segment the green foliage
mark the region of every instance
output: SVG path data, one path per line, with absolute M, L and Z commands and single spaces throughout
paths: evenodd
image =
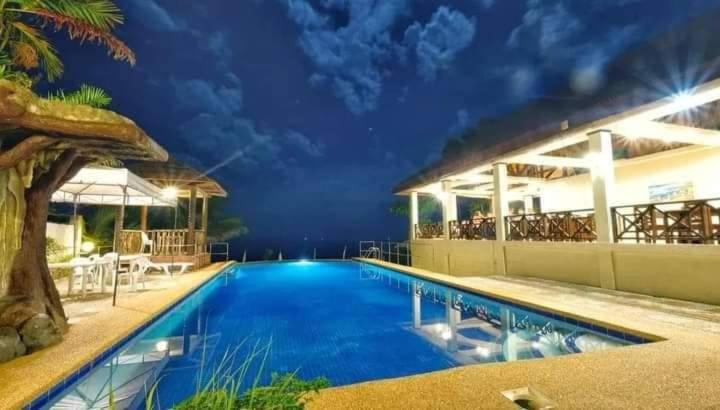
M 60 262 L 64 260 L 62 259 L 67 259 L 66 255 L 66 251 L 64 247 L 60 244 L 53 238 L 47 236 L 46 241 L 46 255 L 49 262 Z
M 226 352 L 217 367 L 213 369 L 208 381 L 203 385 L 198 385 L 195 394 L 174 407 L 175 410 L 227 410 L 231 409 L 246 410 L 299 410 L 304 409 L 309 394 L 330 386 L 330 382 L 325 378 L 317 378 L 306 381 L 297 377 L 296 373 L 272 374 L 270 383 L 264 386 L 259 383 L 270 352 L 270 344 L 261 348 L 258 342 L 253 346 L 243 361 L 236 365 L 235 356 L 246 343 L 242 342 L 231 351 Z M 146 410 L 154 409 L 158 385 L 156 382 L 146 399 Z M 251 368 L 257 368 L 257 372 L 251 381 L 247 379 Z M 198 381 L 203 379 L 204 367 L 201 367 Z M 253 383 L 243 391 L 248 382 Z
M 26 72 L 36 71 L 45 75 L 48 80 L 52 82 L 63 74 L 64 67 L 57 51 L 44 32 L 47 28 L 56 31 L 65 31 L 71 39 L 81 43 L 91 42 L 104 46 L 113 58 L 134 64 L 135 56 L 129 48 L 111 33 L 123 22 L 123 16 L 113 0 L 0 0 L 0 52 L 7 56 L 6 61 L 0 64 L 5 78 L 9 78 L 9 73 L 21 71 Z
M 115 214 L 115 207 L 95 207 L 88 212 L 85 216 L 85 229 L 84 240 L 92 241 L 99 247 L 104 247 L 111 246 L 113 242 L 113 238 Z
M 305 408 L 304 400 L 308 394 L 330 386 L 329 381 L 325 378 L 318 378 L 307 381 L 300 379 L 294 373 L 280 374 L 274 373 L 268 386 L 253 387 L 238 397 L 235 391 L 231 389 L 210 390 L 201 392 L 195 395 L 173 408 L 177 410 L 252 409 L 264 409 L 300 410 Z
M 0 80 L 6 80 L 14 82 L 22 86 L 27 88 L 31 88 L 33 84 L 33 81 L 27 73 L 20 71 L 13 70 L 11 66 L 12 65 L 12 61 L 9 56 L 5 53 L 0 53 Z
M 439 202 L 435 198 L 429 197 L 421 197 L 418 198 L 419 223 L 430 223 L 441 210 Z M 390 207 L 389 210 L 391 214 L 407 218 L 409 215 L 409 204 L 407 199 L 396 200 Z
M 86 105 L 97 108 L 105 108 L 109 106 L 112 100 L 105 90 L 98 87 L 82 84 L 79 90 L 67 93 L 62 89 L 48 95 L 46 99 L 53 100 L 62 101 L 74 104 Z

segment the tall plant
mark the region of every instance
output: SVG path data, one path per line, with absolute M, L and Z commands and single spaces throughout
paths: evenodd
M 135 65 L 135 55 L 129 47 L 112 33 L 124 20 L 122 13 L 112 0 L 0 0 L 0 63 L 3 67 L 0 73 L 7 80 L 11 76 L 18 76 L 17 72 L 38 72 L 44 74 L 49 81 L 53 81 L 63 74 L 64 66 L 57 51 L 45 34 L 44 30 L 65 31 L 70 38 L 81 43 L 89 42 L 104 46 L 114 59 Z

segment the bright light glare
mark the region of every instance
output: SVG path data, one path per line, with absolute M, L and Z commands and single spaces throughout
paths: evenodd
M 481 346 L 477 346 L 475 350 L 476 350 L 476 353 L 484 357 L 489 357 L 490 353 L 490 351 L 488 348 Z
M 434 193 L 435 197 L 440 201 L 445 201 L 448 197 L 448 193 L 443 191 L 439 191 L 439 192 Z
M 450 340 L 452 337 L 452 333 L 450 330 L 446 330 L 442 332 L 441 337 L 444 340 Z
M 539 349 L 541 346 L 542 345 L 538 342 L 532 342 L 532 348 L 535 349 Z
M 87 241 L 82 243 L 80 248 L 83 253 L 88 253 L 92 252 L 95 248 L 95 244 L 93 242 Z
M 156 343 L 155 347 L 157 351 L 162 352 L 167 351 L 169 347 L 169 345 L 168 341 L 163 340 Z
M 434 330 L 438 333 L 444 332 L 442 331 L 445 330 L 445 325 L 439 323 L 434 325 Z
M 693 93 L 687 92 L 683 92 L 677 94 L 673 96 L 673 104 L 672 102 L 673 109 L 679 112 L 691 110 L 701 104 L 701 102 Z
M 178 194 L 178 190 L 177 188 L 172 186 L 169 186 L 162 189 L 162 195 L 164 199 L 173 200 L 177 198 Z

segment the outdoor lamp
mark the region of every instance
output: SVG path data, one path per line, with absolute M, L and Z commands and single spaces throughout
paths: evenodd
M 95 248 L 95 244 L 94 243 L 90 241 L 86 241 L 81 244 L 80 248 L 82 253 L 88 253 L 92 252 Z
M 164 199 L 173 200 L 171 199 L 176 199 L 178 194 L 178 189 L 173 186 L 169 186 L 162 189 L 162 195 Z

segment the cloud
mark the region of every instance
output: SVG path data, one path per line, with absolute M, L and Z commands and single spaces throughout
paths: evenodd
M 415 51 L 418 62 L 418 74 L 426 81 L 431 81 L 435 79 L 439 71 L 445 70 L 455 59 L 459 53 L 471 44 L 475 34 L 475 19 L 469 19 L 460 12 L 441 6 L 433 15 L 430 21 L 424 26 L 417 22 L 413 23 L 405 32 L 404 43 Z
M 301 133 L 296 131 L 288 131 L 286 134 L 286 138 L 290 145 L 294 147 L 309 156 L 315 158 L 319 158 L 324 156 L 325 146 L 321 143 L 314 143 L 307 137 Z
M 548 71 L 569 74 L 570 87 L 576 92 L 586 94 L 593 93 L 605 83 L 605 66 L 617 54 L 638 38 L 641 32 L 640 25 L 627 25 L 620 27 L 605 27 L 602 33 L 595 32 L 592 27 L 583 22 L 592 19 L 593 14 L 603 11 L 611 11 L 633 3 L 638 0 L 594 0 L 587 3 L 584 8 L 579 8 L 577 3 L 567 0 L 527 0 L 527 10 L 520 24 L 512 32 L 507 41 L 507 47 L 513 51 L 521 51 L 523 58 L 513 66 L 506 66 L 513 96 L 522 97 L 535 91 L 538 78 Z
M 154 0 L 130 0 L 133 6 L 128 8 L 128 13 L 131 17 L 136 19 L 147 28 L 154 31 L 163 32 L 172 32 L 184 30 L 186 26 L 181 20 L 170 14 L 167 10 L 162 7 Z
M 180 81 L 171 80 L 171 83 L 174 87 L 178 105 L 182 109 L 193 112 L 201 112 L 219 115 L 231 115 L 240 112 L 243 106 L 243 93 L 241 87 L 237 85 L 230 87 L 219 85 L 209 81 L 197 79 Z
M 362 114 L 375 109 L 382 91 L 382 83 L 386 73 L 385 65 L 392 61 L 397 52 L 398 44 L 391 39 L 390 32 L 398 18 L 408 12 L 408 0 L 381 2 L 330 0 L 323 0 L 324 9 L 320 12 L 305 0 L 288 0 L 288 16 L 302 29 L 298 42 L 300 47 L 313 64 L 316 70 L 309 80 L 312 85 L 330 84 L 336 96 L 344 102 L 350 111 L 356 114 Z M 332 18 L 333 12 L 347 13 L 349 19 L 346 26 L 336 27 Z
M 178 126 L 177 131 L 180 141 L 193 150 L 195 157 L 207 159 L 209 163 L 203 165 L 212 167 L 221 164 L 227 164 L 233 175 L 247 175 L 260 169 L 272 171 L 284 178 L 292 174 L 298 157 L 313 158 L 321 158 L 324 154 L 325 146 L 294 130 L 280 132 L 266 129 L 259 129 L 253 121 L 243 116 L 243 91 L 235 78 L 229 77 L 230 86 L 200 79 L 180 80 L 173 79 L 169 81 L 175 90 L 178 103 L 177 109 L 192 115 Z
M 311 62 L 315 71 L 307 80 L 312 86 L 330 86 L 337 97 L 342 100 L 351 112 L 358 115 L 375 110 L 383 93 L 383 82 L 392 74 L 393 68 L 406 61 L 409 46 L 417 58 L 418 74 L 428 81 L 433 80 L 439 71 L 446 69 L 461 51 L 469 45 L 475 35 L 475 22 L 458 12 L 445 7 L 438 8 L 426 26 L 416 22 L 409 27 L 398 27 L 403 18 L 409 16 L 410 0 L 377 1 L 357 0 L 320 0 L 314 3 L 307 0 L 286 0 L 288 16 L 300 29 L 298 45 Z M 407 33 L 403 38 L 393 38 L 393 33 Z
M 542 55 L 547 55 L 556 51 L 563 44 L 574 37 L 584 29 L 584 24 L 573 14 L 569 13 L 563 2 L 559 1 L 552 2 L 537 0 L 528 0 L 528 9 L 524 15 L 522 23 L 513 30 L 507 44 L 512 47 L 537 51 Z

